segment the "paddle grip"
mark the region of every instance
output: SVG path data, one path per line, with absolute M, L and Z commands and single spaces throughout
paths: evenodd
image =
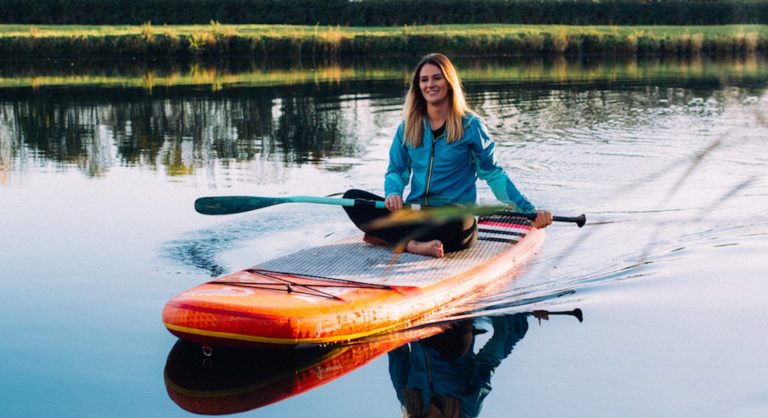
M 373 207 L 382 209 L 386 209 L 384 201 L 379 201 L 364 199 L 354 199 L 354 206 L 357 207 Z
M 553 221 L 560 222 L 569 222 L 574 223 L 580 228 L 584 226 L 586 222 L 586 216 L 583 214 L 580 215 L 575 217 L 555 216 L 553 216 Z
M 586 222 L 586 216 L 583 214 L 575 217 L 557 216 L 553 216 L 553 222 L 567 222 L 574 223 L 580 228 L 584 226 Z M 515 216 L 521 216 L 532 221 L 536 219 L 538 213 L 514 213 Z

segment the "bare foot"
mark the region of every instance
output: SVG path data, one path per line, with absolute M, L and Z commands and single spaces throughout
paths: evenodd
M 428 256 L 432 256 L 438 258 L 444 258 L 444 251 L 442 242 L 438 240 L 434 240 L 427 242 L 421 242 L 412 240 L 407 243 L 406 250 L 411 253 Z
M 370 235 L 366 233 L 365 235 L 364 233 L 363 241 L 369 244 L 374 245 L 384 246 L 388 246 L 389 244 L 383 240 L 377 237 Z

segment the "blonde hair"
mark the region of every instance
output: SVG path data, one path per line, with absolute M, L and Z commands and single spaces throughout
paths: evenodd
M 406 96 L 404 107 L 405 130 L 404 134 L 405 142 L 412 147 L 417 147 L 421 145 L 424 132 L 424 120 L 427 110 L 427 104 L 419 86 L 420 73 L 424 65 L 429 64 L 438 66 L 449 86 L 448 97 L 450 101 L 449 112 L 446 122 L 446 136 L 448 144 L 457 140 L 463 136 L 464 132 L 462 119 L 464 115 L 472 112 L 466 101 L 460 77 L 456 69 L 447 56 L 437 53 L 431 53 L 422 58 L 414 72 L 409 90 Z

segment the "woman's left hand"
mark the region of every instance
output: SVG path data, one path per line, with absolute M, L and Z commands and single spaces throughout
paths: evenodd
M 553 216 L 551 212 L 546 210 L 537 210 L 536 213 L 537 214 L 536 218 L 533 222 L 533 226 L 538 229 L 544 228 L 551 224 L 553 220 Z

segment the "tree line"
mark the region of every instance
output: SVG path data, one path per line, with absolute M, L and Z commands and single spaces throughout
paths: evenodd
M 376 26 L 487 23 L 523 24 L 596 25 L 687 25 L 768 24 L 768 0 L 129 0 L 0 0 L 0 24 L 80 24 L 84 25 L 129 24 L 205 24 L 214 21 L 224 24 L 285 24 L 308 25 Z

